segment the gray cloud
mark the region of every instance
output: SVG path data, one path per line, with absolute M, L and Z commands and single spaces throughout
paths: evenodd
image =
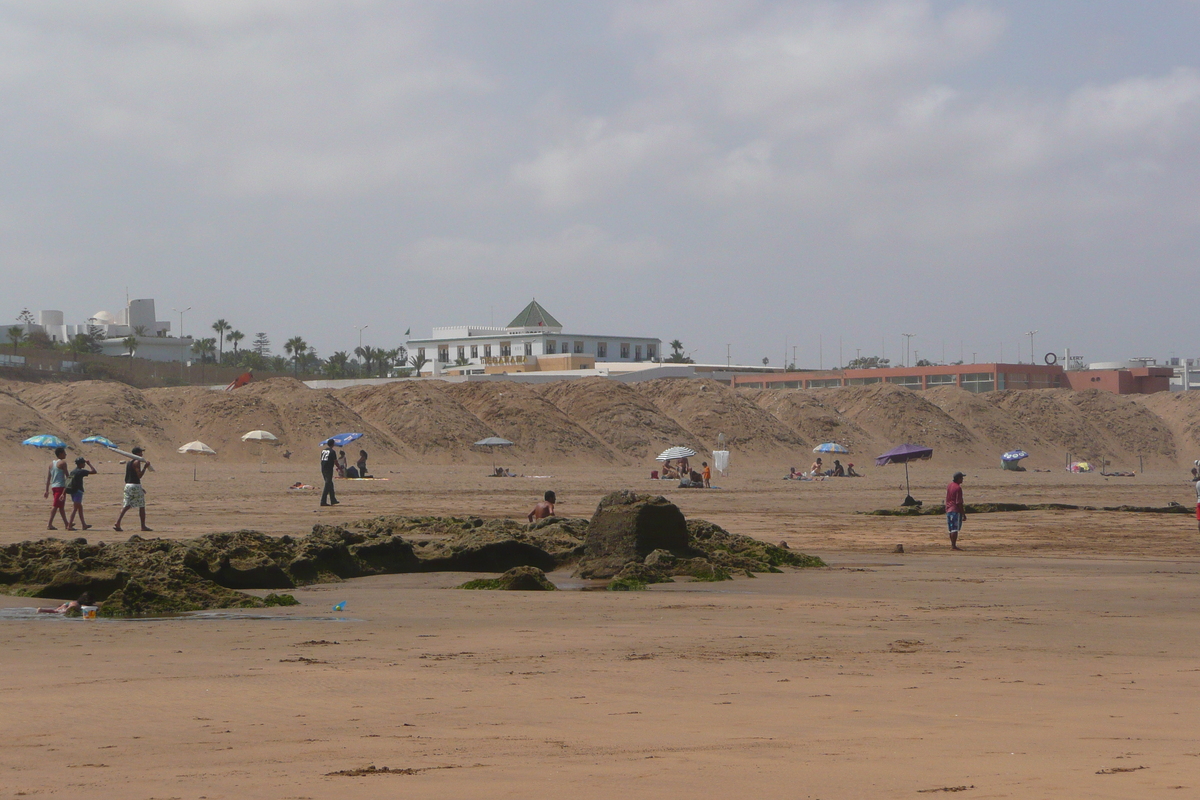
M 1197 249 L 1200 74 L 1192 51 L 1127 53 L 1125 68 L 1065 84 L 1059 74 L 1017 85 L 1000 78 L 1036 36 L 1030 16 L 1012 4 L 919 2 L 619 2 L 578 8 L 544 4 L 362 2 L 158 2 L 110 4 L 0 2 L 0 99 L 9 117 L 0 133 L 0 243 L 12 317 L 22 306 L 62 308 L 77 318 L 120 303 L 125 293 L 156 296 L 163 307 L 192 305 L 197 325 L 223 315 L 243 329 L 305 336 L 324 353 L 353 344 L 353 325 L 368 322 L 386 344 L 403 332 L 515 313 L 533 293 L 569 326 L 683 338 L 705 358 L 778 359 L 786 339 L 813 365 L 841 338 L 844 352 L 894 350 L 901 330 L 918 332 L 918 349 L 936 358 L 959 352 L 1012 356 L 1027 329 L 1039 328 L 1039 350 L 1071 346 L 1097 358 L 1199 350 L 1186 317 L 1151 312 L 1146 288 L 1187 285 Z M 1158 25 L 1195 25 L 1197 20 L 1162 14 Z

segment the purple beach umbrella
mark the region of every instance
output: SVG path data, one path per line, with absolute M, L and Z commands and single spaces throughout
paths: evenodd
M 916 460 L 926 460 L 932 457 L 933 449 L 922 445 L 912 444 L 902 444 L 879 456 L 875 460 L 876 466 L 886 466 L 890 464 L 903 463 L 905 467 L 906 477 L 906 496 L 904 505 L 915 505 L 916 503 L 911 496 L 908 469 L 908 462 Z

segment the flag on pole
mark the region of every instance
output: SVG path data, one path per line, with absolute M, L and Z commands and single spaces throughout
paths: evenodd
M 406 330 L 405 334 L 406 336 L 410 335 L 411 331 L 411 328 L 407 329 Z

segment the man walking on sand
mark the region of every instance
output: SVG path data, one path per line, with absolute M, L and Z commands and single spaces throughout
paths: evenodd
M 957 545 L 958 538 L 965 515 L 965 508 L 961 484 L 965 478 L 962 472 L 956 472 L 947 488 L 945 506 L 949 536 L 951 542 L 952 550 L 962 550 Z
M 56 448 L 54 452 L 55 457 L 48 469 L 44 498 L 49 497 L 53 491 L 52 506 L 48 523 L 47 530 L 57 530 L 54 524 L 55 513 L 60 515 L 65 527 L 69 530 L 73 529 L 65 514 L 65 508 L 67 473 L 66 450 L 62 448 Z
M 1195 487 L 1197 498 L 1197 506 L 1196 515 L 1198 522 L 1198 528 L 1200 528 L 1200 473 L 1192 477 L 1195 482 Z
M 322 474 L 324 481 L 324 486 L 321 498 L 320 504 L 322 507 L 340 504 L 336 497 L 333 481 L 335 468 L 338 460 L 338 455 L 335 449 L 336 443 L 331 439 L 325 443 L 325 447 L 321 453 L 320 464 Z
M 145 492 L 141 482 L 142 477 L 150 467 L 150 463 L 142 458 L 145 449 L 135 446 L 130 452 L 139 458 L 130 458 L 126 464 L 125 483 L 123 497 L 123 507 L 113 528 L 117 532 L 122 532 L 121 523 L 126 513 L 132 508 L 138 509 L 141 526 L 140 530 L 147 533 L 152 530 L 146 526 Z

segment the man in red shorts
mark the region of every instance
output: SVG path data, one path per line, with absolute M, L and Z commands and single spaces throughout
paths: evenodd
M 52 506 L 47 529 L 56 530 L 54 523 L 55 513 L 60 514 L 65 528 L 73 530 L 65 514 L 65 508 L 67 473 L 66 452 L 64 448 L 55 448 L 55 457 L 48 470 L 44 498 L 49 496 L 53 492 Z

